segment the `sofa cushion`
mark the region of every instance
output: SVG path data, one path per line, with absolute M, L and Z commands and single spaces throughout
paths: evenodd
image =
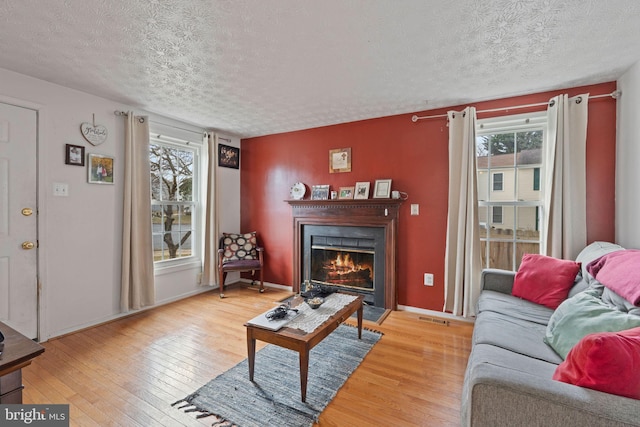
M 530 357 L 495 346 L 487 344 L 478 344 L 474 346 L 469 358 L 469 364 L 474 364 L 485 363 L 536 376 L 548 379 L 552 377 L 558 366 L 558 364 Z
M 552 309 L 557 308 L 560 303 L 566 299 L 580 269 L 580 264 L 570 260 L 564 260 L 537 254 L 525 254 L 522 258 L 522 262 L 515 276 L 512 295 L 543 305 Z
M 589 334 L 579 341 L 577 345 L 571 349 L 565 361 L 560 364 L 553 375 L 552 379 L 592 389 L 636 399 L 640 399 L 640 328 L 634 328 L 626 331 Z
M 543 342 L 546 329 L 545 325 L 516 318 L 497 312 L 486 311 L 481 313 L 476 320 L 472 339 L 473 345 L 484 344 L 491 345 L 526 356 L 558 365 L 562 360 L 554 350 Z
M 640 326 L 640 316 L 615 310 L 589 291 L 585 291 L 563 302 L 556 310 L 551 317 L 547 327 L 544 340 L 564 359 L 572 348 L 584 337 L 589 334 L 599 332 L 615 332 Z
M 250 233 L 239 234 L 233 233 L 223 233 L 222 245 L 223 253 L 223 262 L 241 260 L 252 260 L 258 258 L 257 251 L 257 243 L 256 232 L 252 232 Z
M 640 250 L 630 250 L 622 250 L 607 254 L 592 262 L 587 267 L 587 271 L 597 280 L 610 290 L 612 290 L 635 305 L 640 305 Z
M 587 268 L 588 264 L 597 259 L 609 253 L 626 249 L 623 247 L 613 243 L 596 241 L 588 245 L 580 252 L 576 258 L 576 262 L 581 263 L 581 276 L 590 283 L 592 276 L 588 273 Z
M 479 297 L 477 307 L 477 313 L 489 311 L 505 314 L 512 317 L 537 323 L 546 326 L 554 310 L 538 304 L 496 291 L 492 291 L 484 290 Z

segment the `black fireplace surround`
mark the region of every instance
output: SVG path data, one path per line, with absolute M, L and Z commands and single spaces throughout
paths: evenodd
M 324 284 L 364 295 L 365 303 L 384 308 L 385 304 L 385 233 L 383 227 L 360 226 L 312 225 L 304 225 L 302 233 L 302 271 L 304 280 L 316 284 Z M 335 253 L 339 253 L 343 257 L 362 260 L 365 265 L 344 275 L 346 277 L 333 280 L 319 271 Z M 319 252 L 325 252 L 324 260 L 319 259 Z M 373 262 L 369 265 L 371 258 Z

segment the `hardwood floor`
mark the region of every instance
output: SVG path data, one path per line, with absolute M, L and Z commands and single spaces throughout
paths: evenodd
M 24 403 L 69 403 L 71 426 L 196 426 L 211 425 L 211 418 L 198 419 L 169 405 L 191 393 L 208 381 L 246 358 L 245 321 L 270 308 L 291 293 L 268 288 L 263 295 L 242 285 L 225 290 L 226 299 L 220 300 L 216 291 L 209 292 L 112 322 L 51 340 L 43 344 L 47 350 L 23 371 Z M 319 417 L 319 426 L 371 426 L 378 425 L 427 426 L 459 426 L 460 393 L 471 341 L 472 325 L 454 322 L 447 326 L 423 320 L 419 314 L 397 311 L 390 314 L 381 326 L 365 320 L 365 327 L 378 330 L 385 334 Z M 259 350 L 265 343 L 258 342 Z

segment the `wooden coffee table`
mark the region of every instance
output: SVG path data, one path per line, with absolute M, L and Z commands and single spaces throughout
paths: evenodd
M 45 348 L 0 321 L 0 330 L 5 338 L 4 342 L 0 346 L 0 404 L 22 404 L 22 391 L 24 387 L 22 384 L 22 368 L 30 365 L 33 359 L 44 352 Z
M 289 349 L 297 351 L 299 355 L 301 399 L 305 403 L 308 375 L 309 351 L 325 338 L 350 316 L 357 311 L 358 338 L 361 339 L 362 335 L 363 296 L 357 294 L 357 298 L 334 314 L 311 333 L 307 333 L 301 330 L 284 327 L 276 331 L 270 330 L 246 323 L 247 333 L 248 361 L 249 369 L 249 379 L 253 382 L 255 361 L 256 339 Z

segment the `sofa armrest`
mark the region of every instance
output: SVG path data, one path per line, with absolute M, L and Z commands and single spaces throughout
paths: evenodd
M 481 274 L 481 290 L 490 290 L 499 292 L 511 295 L 514 279 L 516 273 L 508 270 L 494 269 L 484 269 Z
M 463 393 L 462 426 L 491 426 L 495 427 L 529 425 L 569 427 L 574 426 L 640 426 L 640 401 L 597 391 L 568 384 L 487 363 L 480 363 L 471 369 L 465 382 Z

